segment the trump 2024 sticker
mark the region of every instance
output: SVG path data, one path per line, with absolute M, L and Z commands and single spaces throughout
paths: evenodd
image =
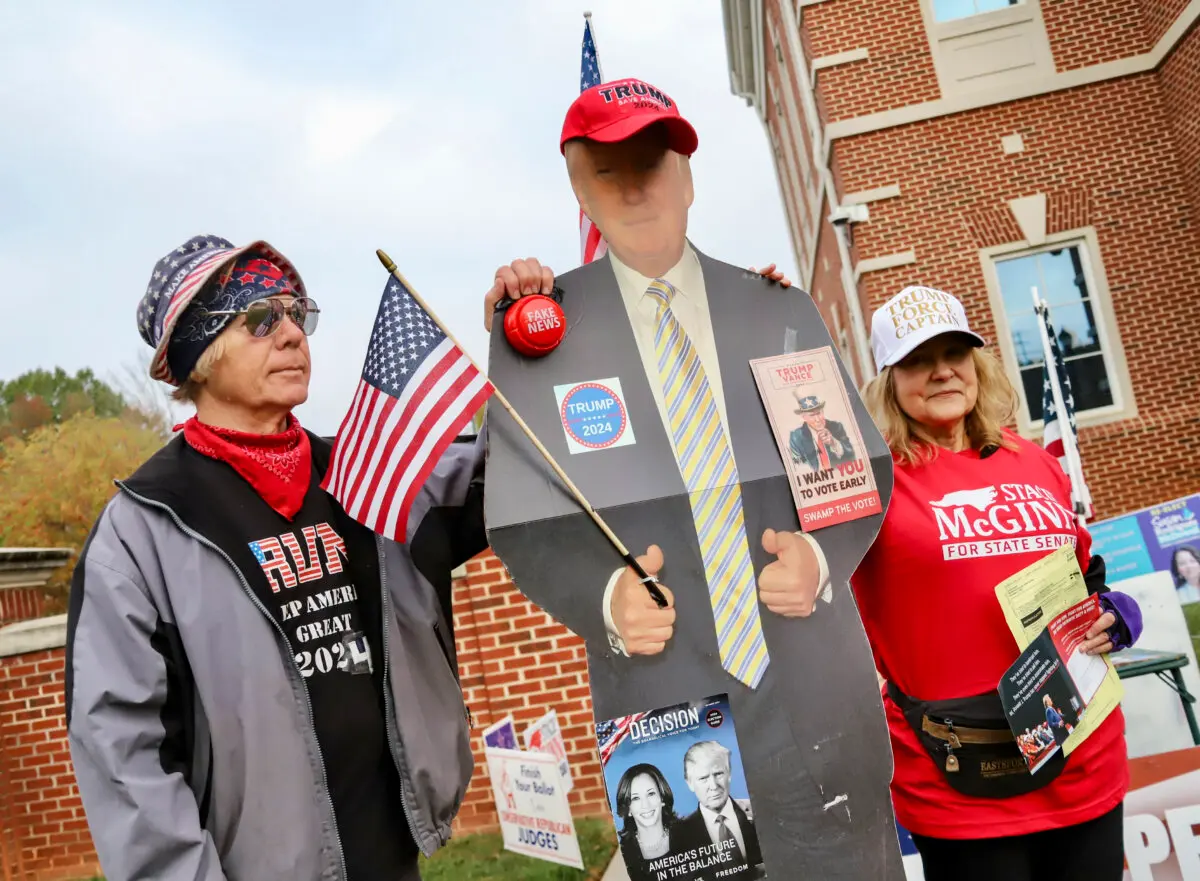
M 554 390 L 561 419 L 569 450 L 572 454 L 612 448 L 635 443 L 634 433 L 623 397 L 619 378 L 615 378 L 555 386 Z

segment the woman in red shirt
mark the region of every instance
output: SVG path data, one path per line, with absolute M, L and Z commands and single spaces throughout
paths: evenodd
M 1021 881 L 1117 881 L 1123 873 L 1122 801 L 1128 785 L 1123 715 L 1118 707 L 1068 759 L 1029 775 L 1005 719 L 995 688 L 1019 652 L 994 592 L 995 585 L 1063 544 L 1073 545 L 1090 592 L 1099 594 L 1103 613 L 1088 633 L 1087 651 L 1098 654 L 1129 646 L 1141 632 L 1141 613 L 1132 598 L 1104 587 L 1103 562 L 1090 554 L 1091 538 L 1073 515 L 1069 481 L 1054 456 L 1004 428 L 1014 414 L 1017 396 L 998 361 L 983 350 L 984 340 L 970 330 L 961 303 L 949 293 L 910 286 L 873 314 L 872 343 L 879 375 L 865 388 L 865 400 L 893 452 L 895 489 L 878 538 L 851 581 L 879 671 L 887 684 L 884 699 L 894 755 L 892 795 L 897 818 L 912 834 L 923 861 L 926 881 L 954 879 Z M 951 744 L 946 722 L 958 723 Z

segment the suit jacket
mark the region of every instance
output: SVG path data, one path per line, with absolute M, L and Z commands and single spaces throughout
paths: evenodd
M 705 847 L 714 843 L 701 810 L 697 809 L 672 827 L 672 854 L 695 848 Z M 754 824 L 738 804 L 733 801 L 733 809 L 739 823 L 745 847 L 745 868 L 750 869 L 761 864 L 763 859 Z M 734 868 L 740 860 L 740 855 L 735 855 L 735 861 L 716 867 L 704 874 L 705 879 L 713 878 L 718 871 Z M 739 875 L 735 874 L 725 875 L 721 878 L 737 879 Z M 743 874 L 752 875 L 752 871 Z
M 513 351 L 496 320 L 489 357 L 490 377 L 609 526 L 636 555 L 655 542 L 665 553 L 661 579 L 676 595 L 675 635 L 661 654 L 628 658 L 611 652 L 600 607 L 606 583 L 622 560 L 597 525 L 585 514 L 503 407 L 489 406 L 485 503 L 490 545 L 523 593 L 586 641 L 593 709 L 600 720 L 724 693 L 729 694 L 754 815 L 765 819 L 759 837 L 768 876 L 901 881 L 904 877 L 888 790 L 892 770 L 889 740 L 872 657 L 847 581 L 878 532 L 882 514 L 824 528 L 815 533 L 828 559 L 833 592 L 808 619 L 786 619 L 759 607 L 771 662 L 758 689 L 750 690 L 725 672 L 720 662 L 714 618 L 690 505 L 673 451 L 658 412 L 611 264 L 606 257 L 558 277 L 568 329 L 560 347 L 541 359 L 528 359 Z M 747 361 L 782 353 L 791 328 L 802 350 L 834 345 L 815 305 L 804 291 L 781 288 L 743 269 L 713 260 L 697 251 L 705 281 L 754 571 L 774 560 L 760 546 L 764 528 L 798 530 L 799 522 L 784 465 Z M 554 386 L 618 378 L 634 443 L 573 454 L 569 450 Z M 892 488 L 891 456 L 841 366 L 885 508 Z M 828 800 L 845 793 L 849 809 L 824 810 Z M 549 649 L 535 640 L 528 651 Z
M 813 433 L 805 423 L 790 432 L 789 445 L 793 457 L 814 470 L 820 470 L 820 459 Z M 844 426 L 839 421 L 827 420 L 825 424 L 833 436 L 842 446 L 842 452 L 839 456 L 829 452 L 830 467 L 852 461 L 857 457 Z

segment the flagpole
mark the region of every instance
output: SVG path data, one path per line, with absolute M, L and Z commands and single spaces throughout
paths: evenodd
M 586 10 L 583 14 L 585 21 L 591 32 L 592 41 L 595 52 L 597 69 L 600 80 L 603 84 L 604 80 L 602 67 L 598 50 L 598 44 L 596 38 L 595 27 L 591 18 L 592 14 L 590 10 Z
M 1081 464 L 1059 380 L 1057 364 L 1054 358 L 1047 328 L 1048 306 L 1039 296 L 1036 286 L 1031 288 L 1035 311 L 1038 316 L 1038 325 L 1043 347 L 1044 360 L 1047 375 L 1051 384 L 1052 399 L 1061 424 L 1061 431 L 1067 465 L 1067 473 L 1072 486 L 1073 500 L 1084 511 L 1075 511 L 1081 525 L 1086 525 L 1086 504 L 1083 497 L 1083 478 Z
M 581 506 L 605 534 L 627 564 L 638 576 L 661 609 L 667 606 L 666 598 L 658 587 L 656 577 L 648 575 L 634 557 L 587 500 L 498 388 L 492 382 L 493 394 L 537 449 Z M 402 284 L 417 303 L 446 336 L 463 354 L 480 374 L 486 378 L 487 374 L 460 344 L 449 329 L 441 321 L 399 271 L 396 265 L 382 249 L 376 249 L 377 256 L 385 268 Z

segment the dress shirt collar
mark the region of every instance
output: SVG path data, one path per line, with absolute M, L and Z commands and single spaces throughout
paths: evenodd
M 736 834 L 740 829 L 734 808 L 732 798 L 727 798 L 724 807 L 719 811 L 713 811 L 705 805 L 700 805 L 700 808 L 707 824 L 714 832 L 717 828 L 716 816 L 720 815 L 725 816 L 728 822 L 726 824 L 730 831 Z
M 646 296 L 647 289 L 654 279 L 643 275 L 620 261 L 614 253 L 609 250 L 608 255 L 621 290 L 629 305 L 641 311 L 646 310 L 646 314 L 653 315 L 655 308 L 654 299 Z M 702 288 L 702 273 L 698 258 L 690 243 L 685 241 L 684 250 L 680 260 L 662 277 L 676 289 L 676 295 L 687 298 L 689 294 L 694 298 Z

